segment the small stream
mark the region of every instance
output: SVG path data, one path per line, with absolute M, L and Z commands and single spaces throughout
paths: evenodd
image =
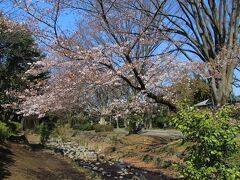
M 129 164 L 121 163 L 123 162 L 105 160 L 104 155 L 100 155 L 96 153 L 96 152 L 78 144 L 70 142 L 65 142 L 51 140 L 47 145 L 47 149 L 51 151 L 51 152 L 58 153 L 71 159 L 80 166 L 87 169 L 99 174 L 102 178 L 104 180 L 112 180 L 116 179 L 131 180 L 168 180 L 173 179 L 166 176 L 162 174 L 141 169 L 135 167 Z
M 102 179 L 106 180 L 121 179 L 128 180 L 126 179 L 139 180 L 156 180 L 167 179 L 171 179 L 159 173 L 152 172 L 137 168 L 127 164 L 125 164 L 118 162 L 114 162 L 108 161 L 103 163 L 95 162 L 89 162 L 79 159 L 80 160 L 76 160 L 76 161 L 79 165 L 80 166 L 91 170 L 100 174 L 102 178 Z

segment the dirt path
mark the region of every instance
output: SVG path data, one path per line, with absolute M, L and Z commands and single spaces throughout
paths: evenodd
M 172 129 L 143 129 L 140 133 L 140 135 L 145 136 L 151 136 L 165 138 L 173 140 L 179 139 L 183 137 L 182 133 L 180 131 Z M 128 130 L 127 132 L 124 128 L 119 128 L 121 129 L 116 129 L 113 131 L 125 134 L 128 134 Z
M 80 180 L 87 179 L 83 173 L 82 173 L 75 167 L 66 160 L 60 157 L 43 151 L 38 149 L 30 150 L 22 145 L 12 143 L 2 146 L 0 144 L 0 179 L 23 180 L 33 180 L 37 179 L 52 180 L 61 180 L 65 179 L 72 180 Z

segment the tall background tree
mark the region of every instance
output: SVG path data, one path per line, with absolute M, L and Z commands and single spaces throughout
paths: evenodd
M 171 1 L 172 10 L 168 12 L 165 11 L 164 15 L 167 19 L 166 23 L 163 25 L 166 31 L 171 32 L 174 36 L 168 39 L 173 43 L 176 48 L 176 50 L 181 52 L 190 60 L 196 59 L 196 57 L 206 64 L 208 71 L 208 81 L 212 91 L 217 106 L 221 106 L 227 102 L 229 97 L 232 92 L 232 86 L 233 82 L 237 82 L 237 77 L 234 77 L 234 71 L 239 64 L 239 49 L 240 17 L 240 0 L 211 0 L 207 1 L 203 0 L 178 0 L 174 1 Z
M 10 93 L 11 91 L 18 92 L 22 91 L 27 88 L 26 81 L 22 78 L 24 73 L 27 71 L 31 63 L 38 61 L 42 57 L 40 52 L 37 48 L 33 38 L 31 32 L 23 26 L 12 21 L 2 16 L 0 18 L 0 115 L 0 121 L 5 121 L 8 125 L 12 121 L 20 120 L 20 116 L 16 114 L 16 110 L 15 108 L 18 102 L 18 99 Z

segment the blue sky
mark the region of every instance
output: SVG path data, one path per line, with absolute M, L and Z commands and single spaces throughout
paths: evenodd
M 61 27 L 62 30 L 66 31 L 66 30 L 70 31 L 74 31 L 74 28 L 76 24 L 76 19 L 80 18 L 79 17 L 79 13 L 78 15 L 73 13 L 74 12 L 67 12 L 62 16 L 60 17 L 59 22 L 58 22 Z M 0 4 L 0 10 L 7 12 L 9 13 L 11 17 L 17 20 L 21 21 L 22 20 L 18 18 L 22 16 L 18 16 L 21 12 L 15 8 L 9 5 L 4 4 Z M 233 86 L 233 91 L 236 96 L 240 95 L 240 88 L 237 88 Z M 239 71 L 235 71 L 235 75 L 238 77 L 240 77 L 240 73 Z
M 239 96 L 240 94 L 240 88 L 237 88 L 233 86 L 233 91 L 236 96 Z M 240 78 L 240 72 L 239 71 L 235 71 L 235 75 Z

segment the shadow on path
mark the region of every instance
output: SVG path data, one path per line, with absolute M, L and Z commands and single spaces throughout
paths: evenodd
M 43 146 L 39 144 L 27 144 L 17 143 L 14 141 L 0 146 L 0 180 L 5 179 L 23 180 L 28 179 L 51 180 L 60 180 L 64 179 L 73 180 L 85 180 L 86 178 L 85 174 L 73 166 L 70 161 L 66 160 L 60 156 L 54 155 L 45 151 Z
M 44 149 L 44 146 L 41 144 L 29 144 L 29 145 L 31 149 L 31 151 L 39 151 Z
M 13 155 L 12 153 L 7 146 L 8 145 L 0 145 L 0 179 L 3 179 L 7 177 L 11 176 L 11 174 L 9 170 L 8 171 L 8 166 L 9 166 L 14 163 L 14 161 L 11 156 Z

